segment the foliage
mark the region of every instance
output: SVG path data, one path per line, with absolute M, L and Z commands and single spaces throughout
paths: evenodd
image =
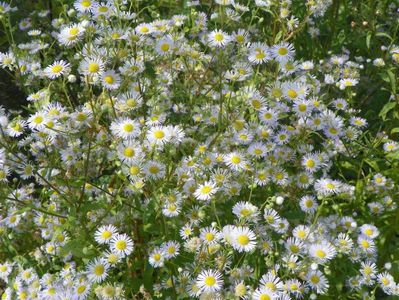
M 305 299 L 380 299 L 399 296 L 399 210 L 397 206 L 399 177 L 399 115 L 397 78 L 399 58 L 398 31 L 398 3 L 390 1 L 291 1 L 257 0 L 246 3 L 229 0 L 203 1 L 134 1 L 54 0 L 21 4 L 0 2 L 0 19 L 2 26 L 0 65 L 24 94 L 27 102 L 16 111 L 2 108 L 0 114 L 0 286 L 3 290 L 2 299 Z

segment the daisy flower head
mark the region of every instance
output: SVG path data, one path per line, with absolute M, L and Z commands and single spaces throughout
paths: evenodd
M 176 241 L 169 241 L 162 245 L 164 256 L 168 259 L 175 257 L 179 254 L 180 244 Z
M 252 300 L 277 300 L 277 294 L 267 287 L 265 286 L 263 286 L 255 290 L 252 296 Z
M 216 270 L 208 269 L 209 270 L 204 270 L 197 276 L 196 283 L 201 293 L 210 293 L 217 292 L 221 290 L 223 286 L 223 282 L 222 275 L 217 271 Z
M 238 29 L 237 31 L 232 34 L 232 41 L 233 41 L 239 45 L 244 45 L 248 43 L 249 38 L 249 34 L 246 30 L 242 29 Z
M 282 42 L 280 43 L 275 45 L 271 47 L 271 55 L 272 55 L 274 59 L 281 63 L 292 60 L 295 54 L 295 51 L 294 46 L 286 42 Z
M 80 62 L 79 67 L 80 72 L 84 75 L 87 76 L 101 75 L 104 71 L 105 64 L 103 60 L 101 58 L 97 57 L 88 57 L 86 58 Z
M 81 13 L 87 13 L 92 12 L 92 11 L 98 3 L 96 1 L 92 0 L 77 0 L 74 2 L 74 6 L 77 11 Z
M 168 36 L 165 36 L 158 40 L 155 47 L 155 51 L 161 56 L 166 56 L 172 53 L 173 53 L 174 47 L 174 42 L 172 38 Z
M 245 168 L 247 163 L 243 154 L 239 152 L 234 152 L 224 155 L 223 160 L 226 165 L 234 171 L 238 171 L 243 169 Z
M 318 204 L 314 196 L 306 195 L 301 198 L 299 203 L 301 210 L 305 212 L 305 213 L 312 214 L 317 210 Z
M 67 46 L 71 46 L 77 43 L 82 37 L 85 31 L 85 28 L 80 24 L 73 24 L 62 29 L 59 34 L 58 37 L 58 41 L 63 45 Z
M 100 283 L 105 280 L 108 274 L 107 273 L 109 269 L 109 267 L 108 263 L 107 263 L 101 259 L 98 258 L 91 262 L 90 262 L 87 268 L 86 273 L 87 271 L 89 281 L 93 282 L 94 283 Z
M 329 288 L 329 284 L 327 279 L 323 273 L 319 270 L 315 270 L 315 271 L 312 270 L 307 274 L 306 279 L 307 282 L 311 288 L 315 290 L 319 294 L 325 294 Z
M 208 41 L 211 46 L 216 47 L 223 47 L 228 44 L 231 40 L 231 37 L 226 33 L 220 30 L 214 30 L 208 34 Z
M 165 256 L 164 249 L 161 247 L 157 247 L 150 253 L 149 257 L 149 261 L 150 265 L 154 267 L 154 268 L 161 267 L 164 265 Z
M 249 51 L 248 60 L 253 64 L 261 64 L 266 62 L 270 60 L 271 58 L 270 50 L 268 46 L 266 44 L 262 43 L 253 43 L 250 47 Z
M 66 74 L 67 76 L 70 71 L 70 65 L 68 62 L 61 60 L 60 61 L 56 61 L 52 64 L 45 68 L 44 73 L 47 77 L 51 79 L 55 79 L 65 74 Z
M 360 230 L 361 235 L 365 236 L 368 238 L 372 239 L 376 238 L 379 234 L 379 231 L 377 227 L 373 225 L 369 224 L 364 224 L 359 228 Z
M 105 71 L 101 76 L 101 80 L 102 84 L 105 88 L 109 90 L 113 90 L 118 89 L 120 85 L 121 79 L 120 75 L 118 74 L 113 70 L 107 70 L 109 71 Z
M 399 145 L 398 142 L 392 141 L 388 141 L 383 144 L 383 148 L 385 152 L 393 152 L 399 149 Z
M 154 27 L 150 24 L 144 23 L 140 23 L 135 29 L 136 33 L 140 35 L 149 35 L 153 33 L 154 31 Z
M 111 225 L 104 225 L 95 231 L 95 239 L 97 243 L 102 244 L 109 244 L 112 238 L 117 234 L 117 230 L 115 226 Z
M 316 154 L 307 154 L 302 158 L 301 163 L 303 167 L 304 167 L 307 172 L 311 173 L 315 172 L 322 166 L 318 155 Z
M 140 125 L 137 121 L 126 118 L 122 118 L 120 119 L 116 119 L 118 120 L 112 122 L 110 128 L 113 134 L 118 137 L 127 140 L 132 139 L 138 136 L 140 132 Z
M 147 140 L 153 145 L 162 145 L 170 141 L 171 133 L 168 127 L 162 126 L 154 126 L 149 129 L 149 130 L 147 134 Z
M 218 230 L 212 227 L 206 227 L 200 229 L 200 239 L 207 245 L 213 245 L 217 243 L 220 240 L 221 236 Z
M 258 209 L 258 207 L 248 202 L 244 202 L 243 201 L 239 202 L 234 205 L 232 210 L 234 215 L 235 215 L 239 218 L 255 219 L 258 215 L 259 214 Z
M 336 251 L 334 246 L 328 242 L 326 241 L 321 241 L 321 242 L 310 245 L 309 250 L 309 255 L 318 263 L 324 263 L 334 258 L 336 254 Z
M 212 197 L 218 190 L 218 189 L 215 183 L 210 181 L 208 181 L 204 183 L 199 185 L 195 191 L 194 193 L 194 197 L 199 200 L 205 201 L 209 201 Z
M 327 178 L 317 179 L 314 185 L 314 189 L 316 190 L 318 194 L 323 195 L 328 195 L 335 194 L 339 193 L 342 185 L 342 183 L 336 180 L 334 180 Z
M 158 161 L 149 161 L 145 163 L 144 168 L 144 172 L 148 178 L 153 179 L 157 179 L 161 178 L 165 176 L 165 165 L 162 163 Z
M 112 252 L 117 254 L 123 257 L 130 255 L 133 251 L 133 243 L 132 239 L 125 234 L 115 234 L 117 235 L 113 236 L 110 242 L 110 248 Z
M 232 236 L 232 247 L 239 252 L 250 252 L 255 249 L 257 244 L 256 241 L 256 236 L 254 232 L 250 229 L 246 227 L 237 227 L 233 229 Z

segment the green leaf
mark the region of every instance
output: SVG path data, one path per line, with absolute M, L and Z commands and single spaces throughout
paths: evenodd
M 386 37 L 390 39 L 392 41 L 393 40 L 391 36 L 388 34 L 384 32 L 379 32 L 375 34 L 377 35 L 375 36 L 382 37 Z
M 379 172 L 380 170 L 380 169 L 376 161 L 374 160 L 369 160 L 367 159 L 364 161 L 376 171 Z
M 384 121 L 386 120 L 386 116 L 388 113 L 390 111 L 395 108 L 396 104 L 396 102 L 389 102 L 385 104 L 379 114 L 379 118 L 380 116 Z
M 367 33 L 366 40 L 366 44 L 368 49 L 370 49 L 370 44 L 372 33 L 371 31 Z
M 389 80 L 391 84 L 391 87 L 393 94 L 396 94 L 396 79 L 394 74 L 391 70 L 387 70 L 387 75 L 388 73 Z
M 391 134 L 398 133 L 399 133 L 399 127 L 395 127 L 397 128 L 393 128 L 391 131 Z

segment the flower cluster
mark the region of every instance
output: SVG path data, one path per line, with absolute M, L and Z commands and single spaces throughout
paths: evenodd
M 13 44 L 8 51 L 0 54 L 0 67 L 14 73 L 26 92 L 29 108 L 23 113 L 0 109 L 0 195 L 4 195 L 0 212 L 0 231 L 7 253 L 6 260 L 0 255 L 0 278 L 7 286 L 1 299 L 131 299 L 179 297 L 210 299 L 300 299 L 306 296 L 328 295 L 332 285 L 352 297 L 362 297 L 379 287 L 386 294 L 399 296 L 399 287 L 390 271 L 390 263 L 381 266 L 378 254 L 380 230 L 370 216 L 394 213 L 397 208 L 394 198 L 398 191 L 394 180 L 376 169 L 366 175 L 361 166 L 355 175 L 340 168 L 351 169 L 351 159 L 363 156 L 360 140 L 367 134 L 368 122 L 352 103 L 365 65 L 377 66 L 382 64 L 351 56 L 349 51 L 319 60 L 306 60 L 298 57 L 291 38 L 295 31 L 323 16 L 333 1 L 307 1 L 306 11 L 313 19 L 298 20 L 290 11 L 291 1 L 254 1 L 256 9 L 274 10 L 287 31 L 269 39 L 250 26 L 254 18 L 244 19 L 250 8 L 232 1 L 217 1 L 219 12 L 208 17 L 199 3 L 191 2 L 186 13 L 153 20 L 122 1 L 76 0 L 71 9 L 42 29 L 34 23 L 34 18 L 48 18 L 48 11 L 20 21 L 19 28 L 29 39 L 28 43 Z M 383 151 L 386 156 L 398 154 L 398 142 L 383 136 Z M 390 61 L 398 61 L 398 46 L 389 45 Z M 0 1 L 0 14 L 11 13 L 12 7 Z M 370 196 L 362 197 L 365 189 Z

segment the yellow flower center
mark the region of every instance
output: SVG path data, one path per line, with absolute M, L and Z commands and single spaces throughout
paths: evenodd
M 165 43 L 161 45 L 160 48 L 163 52 L 167 52 L 170 48 L 170 45 L 166 43 Z
M 124 125 L 123 124 L 123 129 L 124 131 L 129 133 L 133 131 L 134 130 L 134 126 L 132 124 L 128 123 Z
M 78 34 L 79 32 L 79 28 L 75 27 L 73 29 L 72 27 L 69 31 L 69 34 L 72 36 L 74 36 Z
M 211 286 L 215 285 L 216 281 L 215 277 L 211 276 L 207 276 L 205 279 L 204 283 L 206 284 L 204 285 Z
M 320 278 L 317 276 L 315 275 L 311 277 L 311 282 L 314 284 L 316 284 L 320 282 Z
M 102 239 L 103 238 L 104 239 L 108 239 L 112 236 L 112 232 L 107 230 L 105 231 L 101 234 Z
M 315 254 L 317 257 L 321 258 L 325 258 L 326 256 L 326 255 L 325 251 L 324 251 L 320 249 L 316 251 Z
M 153 259 L 156 261 L 160 261 L 161 257 L 161 254 L 157 253 L 153 255 Z
M 98 265 L 94 268 L 93 272 L 96 276 L 100 276 L 104 274 L 104 270 L 105 270 L 103 265 Z
M 100 69 L 100 67 L 98 63 L 90 63 L 88 66 L 88 71 L 91 73 L 95 73 L 99 71 Z
M 127 157 L 133 157 L 135 153 L 134 149 L 129 147 L 124 150 L 124 155 Z
M 216 33 L 214 37 L 214 39 L 218 42 L 220 42 L 224 40 L 224 38 L 223 34 L 219 33 Z
M 278 52 L 279 55 L 284 56 L 288 54 L 288 49 L 284 47 L 280 48 L 279 48 L 277 52 Z
M 127 244 L 126 241 L 122 240 L 120 240 L 116 242 L 115 247 L 118 250 L 125 250 L 127 248 Z
M 259 300 L 270 300 L 271 299 L 269 295 L 265 294 L 261 294 L 263 295 L 260 295 Z
M 60 65 L 56 65 L 52 67 L 52 72 L 58 74 L 56 73 L 60 73 L 63 69 L 64 68 Z
M 299 95 L 298 94 L 295 90 L 291 89 L 287 91 L 287 94 L 289 98 L 295 98 Z
M 86 8 L 90 7 L 91 5 L 91 1 L 89 0 L 83 0 L 81 3 L 82 6 Z
M 237 241 L 240 245 L 244 246 L 249 244 L 250 240 L 248 236 L 246 235 L 239 235 L 237 239 Z
M 205 239 L 208 241 L 213 241 L 214 239 L 214 234 L 212 233 L 206 233 L 205 235 Z
M 239 164 L 241 162 L 241 158 L 237 156 L 233 156 L 231 159 L 231 162 L 234 164 Z
M 158 130 L 154 132 L 154 137 L 158 139 L 161 139 L 165 137 L 165 133 L 161 130 Z
M 113 84 L 114 82 L 114 78 L 110 75 L 108 75 L 104 77 L 104 81 L 109 84 Z

